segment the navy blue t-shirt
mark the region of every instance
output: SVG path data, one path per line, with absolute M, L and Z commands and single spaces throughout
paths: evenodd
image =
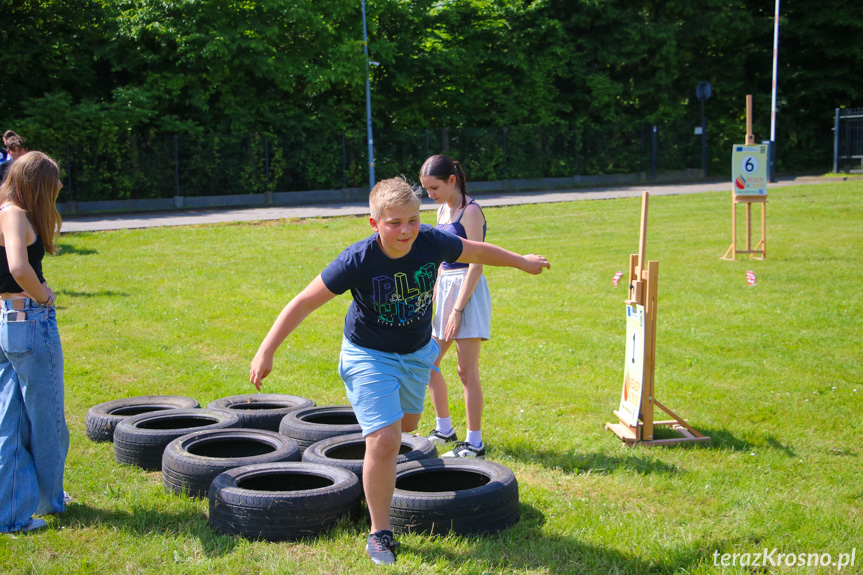
M 321 277 L 327 288 L 336 295 L 351 290 L 353 300 L 345 320 L 344 336 L 353 344 L 380 351 L 398 353 L 413 353 L 430 342 L 433 295 L 438 266 L 445 261 L 455 261 L 461 256 L 463 244 L 457 236 L 422 224 L 410 252 L 401 258 L 393 259 L 387 256 L 379 245 L 377 232 L 349 247 L 323 270 Z

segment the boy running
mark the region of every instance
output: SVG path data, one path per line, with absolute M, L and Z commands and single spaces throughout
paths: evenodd
M 420 223 L 420 196 L 403 178 L 380 181 L 370 193 L 370 222 L 374 234 L 348 247 L 282 309 L 251 363 L 250 380 L 260 392 L 262 380 L 272 371 L 274 352 L 308 315 L 336 296 L 350 290 L 353 300 L 346 317 L 339 366 L 348 397 L 364 435 L 366 446 L 362 478 L 371 521 L 371 530 L 366 549 L 374 564 L 395 563 L 394 550 L 398 545 L 391 530 L 389 514 L 395 484 L 396 466 L 402 433 L 416 430 L 424 405 L 425 390 L 440 349 L 431 337 L 433 293 L 438 268 L 443 261 L 514 267 L 536 275 L 551 266 L 543 256 L 517 254 L 487 243 L 469 241 Z

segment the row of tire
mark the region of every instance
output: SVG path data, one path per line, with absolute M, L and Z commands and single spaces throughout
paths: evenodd
M 177 396 L 143 396 L 109 401 L 93 407 L 87 412 L 86 431 L 92 441 L 113 441 L 116 462 L 162 472 L 162 481 L 167 491 L 209 498 L 209 524 L 220 533 L 270 540 L 296 539 L 315 535 L 335 526 L 343 518 L 361 515 L 363 492 L 361 480 L 365 443 L 351 406 L 316 406 L 312 399 L 280 394 L 253 394 L 218 399 L 202 409 L 195 399 Z M 500 464 L 482 460 L 438 459 L 436 447 L 425 438 L 403 434 L 397 469 L 396 487 L 391 508 L 391 519 L 395 532 L 479 534 L 498 531 L 518 522 L 520 511 L 517 480 L 511 470 Z

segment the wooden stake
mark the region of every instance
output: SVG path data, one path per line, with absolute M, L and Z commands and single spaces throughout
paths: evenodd
M 645 319 L 644 358 L 644 371 L 641 412 L 641 418 L 643 422 L 642 441 L 648 441 L 654 440 L 654 384 L 655 360 L 655 341 L 657 312 L 658 272 L 658 261 L 652 261 L 648 263 L 646 274 Z
M 746 95 L 746 145 L 755 145 L 755 138 L 752 132 L 752 95 Z
M 746 250 L 751 252 L 751 203 L 747 203 L 745 217 L 746 215 Z
M 638 268 L 639 279 L 641 279 L 641 272 L 646 269 L 646 237 L 647 229 L 648 207 L 649 193 L 644 190 L 642 200 L 639 242 L 638 263 L 637 270 Z

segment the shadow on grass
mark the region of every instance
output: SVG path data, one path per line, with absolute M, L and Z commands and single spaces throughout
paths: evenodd
M 655 473 L 664 473 L 668 474 L 679 473 L 683 470 L 678 466 L 651 459 L 633 451 L 627 451 L 627 456 L 613 456 L 603 453 L 583 453 L 563 452 L 531 449 L 526 447 L 512 447 L 502 446 L 494 449 L 522 462 L 536 464 L 574 474 L 609 474 L 620 468 L 632 470 L 640 474 Z
M 72 297 L 78 297 L 87 298 L 119 296 L 124 297 L 128 297 L 129 293 L 109 290 L 93 291 L 74 291 L 61 289 L 57 290 L 57 294 Z
M 739 438 L 729 431 L 722 429 L 713 429 L 701 427 L 695 429 L 703 435 L 711 438 L 710 443 L 694 442 L 671 444 L 655 446 L 641 446 L 637 444 L 631 449 L 672 449 L 676 450 L 685 449 L 706 449 L 710 450 L 749 451 L 757 448 L 761 449 L 768 448 L 781 452 L 788 457 L 797 457 L 796 453 L 792 447 L 783 444 L 773 436 L 765 434 L 745 440 Z M 655 426 L 654 431 L 657 440 L 677 438 L 684 436 L 666 426 Z
M 729 431 L 722 429 L 697 428 L 699 432 L 706 436 L 712 437 L 710 444 L 699 445 L 698 448 L 738 451 L 750 451 L 757 448 L 769 448 L 783 453 L 788 457 L 797 457 L 796 453 L 792 447 L 782 443 L 772 435 L 764 434 L 758 437 L 751 438 L 747 440 L 739 438 Z
M 130 512 L 100 509 L 81 504 L 72 504 L 66 512 L 56 516 L 58 526 L 74 529 L 81 527 L 106 527 L 114 531 L 123 531 L 148 536 L 155 533 L 183 535 L 198 538 L 204 552 L 208 557 L 217 557 L 229 554 L 240 542 L 241 538 L 221 535 L 210 528 L 206 515 L 196 511 L 180 512 L 166 512 L 161 510 L 139 507 Z
M 408 546 L 408 551 L 422 558 L 424 564 L 441 565 L 444 561 L 455 567 L 462 567 L 476 561 L 491 563 L 491 572 L 537 572 L 566 575 L 585 573 L 624 573 L 641 574 L 686 572 L 698 565 L 707 564 L 712 561 L 712 549 L 716 547 L 704 542 L 694 543 L 692 548 L 664 550 L 665 561 L 657 561 L 641 558 L 632 553 L 604 547 L 581 540 L 576 536 L 549 535 L 542 530 L 546 520 L 542 511 L 530 505 L 521 504 L 521 519 L 515 526 L 493 534 L 481 536 L 462 536 L 468 546 L 446 546 L 436 543 L 434 538 L 414 540 Z
M 73 245 L 69 244 L 60 243 L 58 247 L 59 247 L 57 254 L 58 256 L 69 255 L 92 255 L 98 253 L 97 250 L 86 248 L 79 248 Z

